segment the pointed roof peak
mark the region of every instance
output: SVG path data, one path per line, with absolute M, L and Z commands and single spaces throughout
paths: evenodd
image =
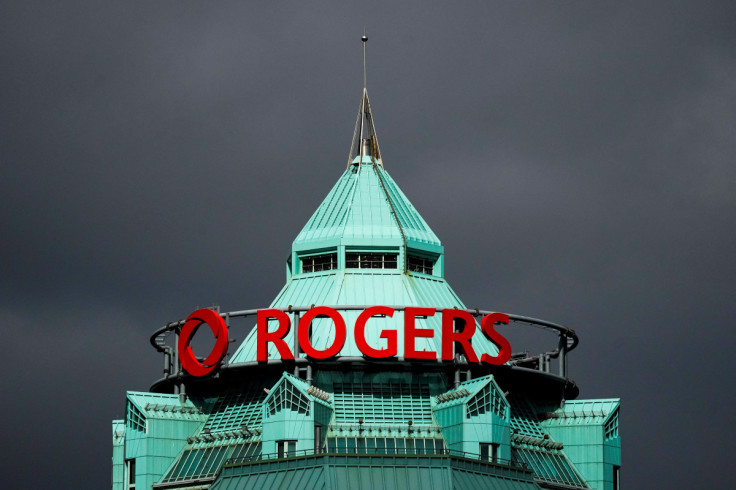
M 348 170 L 353 165 L 357 165 L 359 169 L 362 164 L 367 164 L 380 165 L 383 169 L 383 164 L 369 99 L 366 80 L 366 46 L 368 38 L 364 30 L 363 35 L 361 39 L 363 44 L 363 89 L 350 150 L 347 163 Z
M 384 167 L 373 116 L 367 90 L 364 86 L 359 107 L 355 127 L 348 158 L 347 166 L 348 170 L 352 165 L 370 164 L 377 165 Z

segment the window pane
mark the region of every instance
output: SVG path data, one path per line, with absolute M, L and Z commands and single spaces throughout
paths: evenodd
M 397 266 L 397 260 L 398 254 L 394 253 L 352 253 L 346 253 L 346 267 L 349 268 L 374 269 L 395 269 Z
M 402 454 L 406 451 L 404 451 L 405 447 L 405 444 L 403 439 L 397 439 L 395 440 L 396 444 L 396 450 L 397 454 Z
M 386 442 L 385 438 L 378 438 L 376 439 L 377 447 L 377 452 L 382 454 L 386 452 Z
M 410 439 L 408 439 L 404 442 L 406 442 L 406 454 L 412 454 L 415 452 L 414 449 L 414 440 Z
M 421 439 L 416 439 L 415 442 L 416 450 L 417 454 L 425 454 L 425 440 Z
M 136 475 L 135 460 L 136 459 L 130 459 L 132 460 L 128 460 L 128 480 L 129 488 L 135 488 Z
M 415 256 L 408 256 L 408 269 L 413 272 L 416 272 L 428 274 L 432 274 L 433 270 L 434 260 L 426 258 Z
M 337 267 L 337 253 L 331 253 L 329 254 L 318 255 L 303 257 L 301 257 L 302 267 L 302 273 L 315 272 L 336 269 Z

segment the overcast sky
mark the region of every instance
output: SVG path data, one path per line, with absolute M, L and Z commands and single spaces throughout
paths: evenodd
M 624 488 L 725 488 L 734 455 L 736 228 L 736 2 L 726 1 L 671 1 L 287 2 L 83 2 L 4 2 L 0 10 L 0 314 L 6 346 L 2 388 L 0 481 L 5 488 L 108 488 L 111 471 L 111 419 L 124 417 L 125 390 L 146 390 L 161 374 L 161 358 L 147 342 L 155 328 L 215 302 L 225 311 L 267 306 L 283 284 L 288 246 L 345 168 L 362 82 L 361 33 L 368 30 L 368 84 L 385 166 L 446 246 L 446 278 L 467 305 L 548 319 L 577 329 L 582 343 L 570 356 L 570 373 L 581 388 L 581 398 L 620 397 Z

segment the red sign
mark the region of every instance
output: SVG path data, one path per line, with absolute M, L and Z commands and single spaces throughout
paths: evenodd
M 475 318 L 464 310 L 445 309 L 441 311 L 442 319 L 440 360 L 445 361 L 453 361 L 456 346 L 460 349 L 468 362 L 501 365 L 507 362 L 511 355 L 511 346 L 507 339 L 493 328 L 496 323 L 508 324 L 509 316 L 502 313 L 490 313 L 481 320 L 481 332 L 500 349 L 496 356 L 492 356 L 482 352 L 479 359 L 470 341 L 476 330 Z M 309 357 L 316 359 L 326 359 L 336 356 L 344 345 L 347 333 L 345 322 L 339 312 L 332 308 L 322 306 L 310 309 L 301 317 L 296 330 L 300 349 Z M 257 347 L 257 360 L 262 363 L 268 360 L 268 343 L 272 343 L 279 352 L 281 359 L 293 360 L 294 356 L 285 339 L 291 327 L 290 317 L 283 311 L 274 309 L 258 310 L 256 339 Z M 354 338 L 359 349 L 366 357 L 377 358 L 389 358 L 398 356 L 398 331 L 394 329 L 383 330 L 378 336 L 387 340 L 387 348 L 378 349 L 368 345 L 365 336 L 366 323 L 371 318 L 378 315 L 391 317 L 395 314 L 395 309 L 385 306 L 374 306 L 365 310 L 359 315 L 354 328 Z M 404 312 L 404 347 L 403 358 L 409 360 L 438 360 L 438 352 L 415 349 L 415 338 L 433 338 L 435 333 L 434 329 L 416 328 L 416 318 L 434 316 L 437 310 L 433 308 L 405 307 Z M 335 334 L 333 343 L 324 350 L 318 350 L 311 343 L 309 337 L 309 325 L 316 316 L 328 316 L 335 324 Z M 462 331 L 455 331 L 455 319 L 464 320 L 465 326 Z M 269 331 L 268 324 L 269 320 L 275 320 L 279 323 L 275 331 Z
M 444 309 L 441 313 L 441 352 L 416 350 L 416 338 L 433 338 L 436 332 L 432 329 L 417 327 L 416 318 L 434 316 L 436 312 L 435 308 L 405 307 L 403 324 L 404 345 L 403 358 L 407 360 L 436 360 L 453 361 L 456 351 L 463 354 L 468 362 L 503 365 L 511 358 L 511 346 L 507 339 L 495 330 L 494 325 L 498 323 L 508 324 L 509 316 L 502 313 L 492 313 L 485 316 L 480 322 L 482 334 L 499 348 L 497 355 L 475 352 L 471 340 L 477 329 L 475 318 L 464 310 Z M 207 309 L 200 309 L 191 314 L 181 330 L 178 346 L 182 367 L 192 376 L 203 376 L 213 371 L 223 359 L 227 351 L 228 339 L 227 327 L 217 312 Z M 324 306 L 309 309 L 301 316 L 296 333 L 300 350 L 312 359 L 327 359 L 337 356 L 345 344 L 347 333 L 346 321 L 337 310 Z M 283 360 L 293 360 L 294 356 L 285 339 L 291 327 L 291 319 L 287 313 L 276 309 L 257 310 L 256 340 L 257 360 L 262 363 L 268 361 L 268 344 L 273 343 Z M 380 349 L 368 344 L 365 334 L 367 322 L 375 316 L 393 317 L 395 310 L 387 306 L 372 306 L 360 313 L 354 325 L 353 334 L 357 347 L 366 357 L 380 359 L 398 356 L 398 329 L 383 329 L 378 337 L 386 340 L 386 347 Z M 201 363 L 194 357 L 190 344 L 193 334 L 202 323 L 207 323 L 217 340 L 211 354 Z M 326 317 L 332 320 L 335 327 L 334 341 L 322 351 L 313 346 L 309 337 L 310 324 L 316 317 Z M 276 330 L 269 332 L 269 320 L 275 320 L 278 324 Z M 461 331 L 456 330 L 456 319 L 462 320 L 465 325 Z
M 199 309 L 189 315 L 179 335 L 178 344 L 179 359 L 183 368 L 190 374 L 198 377 L 207 375 L 217 367 L 226 354 L 228 345 L 228 330 L 224 321 L 216 311 L 209 309 Z M 200 363 L 194 355 L 190 345 L 195 332 L 204 322 L 209 326 L 216 340 L 215 346 L 204 362 Z

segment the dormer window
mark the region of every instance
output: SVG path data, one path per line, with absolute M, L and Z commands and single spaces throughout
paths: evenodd
M 422 257 L 413 255 L 408 255 L 408 264 L 407 264 L 409 272 L 416 272 L 426 274 L 433 274 L 434 260 L 426 257 Z
M 302 273 L 306 273 L 323 271 L 332 270 L 337 268 L 337 253 L 330 253 L 326 254 L 304 256 L 300 257 L 302 268 Z
M 396 269 L 397 265 L 398 253 L 380 253 L 348 252 L 346 255 L 346 268 L 363 269 Z

